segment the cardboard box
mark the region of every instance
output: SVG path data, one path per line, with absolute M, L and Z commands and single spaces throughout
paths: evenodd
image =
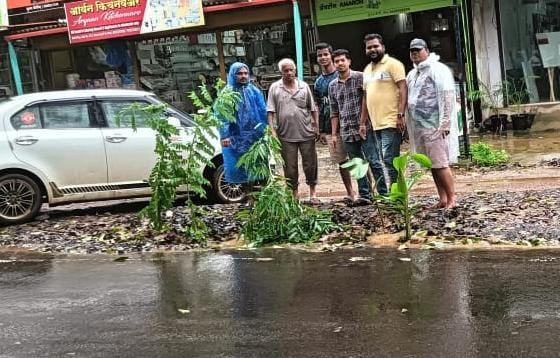
M 214 33 L 208 33 L 206 34 L 199 34 L 198 37 L 198 43 L 203 44 L 215 44 L 216 42 L 216 38 Z

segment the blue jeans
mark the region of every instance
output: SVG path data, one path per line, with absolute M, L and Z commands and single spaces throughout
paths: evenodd
M 378 193 L 382 195 L 387 194 L 387 187 L 382 162 L 378 159 L 376 139 L 372 131 L 369 131 L 366 138 L 367 139 L 356 142 L 344 142 L 344 147 L 351 159 L 357 157 L 368 161 L 375 180 Z M 358 188 L 360 197 L 371 200 L 371 194 L 370 187 L 367 176 L 358 180 Z
M 377 141 L 378 149 L 377 153 L 381 155 L 377 158 L 383 162 L 388 173 L 390 181 L 389 188 L 391 184 L 397 182 L 398 173 L 393 165 L 393 158 L 400 156 L 400 148 L 402 137 L 401 132 L 395 128 L 388 128 L 380 130 L 375 130 L 375 136 Z

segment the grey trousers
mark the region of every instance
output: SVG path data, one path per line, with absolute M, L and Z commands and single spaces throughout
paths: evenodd
M 282 147 L 281 153 L 284 163 L 284 174 L 288 183 L 293 190 L 298 190 L 298 184 L 299 173 L 298 169 L 298 151 L 301 153 L 303 170 L 306 178 L 306 184 L 311 186 L 317 184 L 318 172 L 318 165 L 317 154 L 315 144 L 315 138 L 304 142 L 289 142 L 281 141 Z

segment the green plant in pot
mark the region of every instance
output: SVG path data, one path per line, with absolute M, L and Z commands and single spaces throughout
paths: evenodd
M 507 123 L 508 115 L 501 112 L 503 107 L 502 102 L 505 93 L 505 89 L 502 83 L 491 86 L 486 85 L 483 81 L 479 81 L 479 88 L 468 93 L 468 99 L 471 101 L 480 101 L 482 108 L 486 108 L 489 109 L 490 115 L 486 120 L 481 123 L 481 131 L 488 130 L 492 131 L 494 133 L 498 133 L 507 130 Z
M 526 106 L 525 104 L 530 103 L 530 97 L 524 81 L 519 79 L 513 79 L 509 78 L 504 81 L 505 92 L 508 105 L 512 107 L 514 114 L 511 115 L 512 125 L 512 129 L 515 131 L 527 130 L 531 128 L 534 118 L 536 114 L 534 106 Z

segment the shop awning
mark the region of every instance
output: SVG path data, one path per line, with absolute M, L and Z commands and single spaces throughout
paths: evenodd
M 204 13 L 212 13 L 229 11 L 248 7 L 277 5 L 284 3 L 288 3 L 292 0 L 211 0 L 203 0 L 203 9 Z M 56 24 L 48 25 L 32 26 L 32 23 L 28 28 L 20 30 L 9 30 L 9 34 L 4 36 L 4 41 L 10 41 L 27 38 L 46 36 L 55 34 L 66 33 L 68 30 L 66 26 L 60 23 Z
M 246 7 L 261 6 L 267 6 L 291 2 L 291 0 L 253 0 L 251 1 L 227 1 L 218 4 L 219 1 L 213 2 L 216 4 L 210 5 L 205 5 L 203 9 L 205 14 L 206 13 L 232 10 Z
M 45 36 L 67 32 L 67 27 L 61 24 L 55 24 L 53 25 L 46 25 L 36 26 L 21 30 L 13 31 L 8 35 L 3 36 L 5 41 L 11 41 L 20 39 L 36 37 Z

